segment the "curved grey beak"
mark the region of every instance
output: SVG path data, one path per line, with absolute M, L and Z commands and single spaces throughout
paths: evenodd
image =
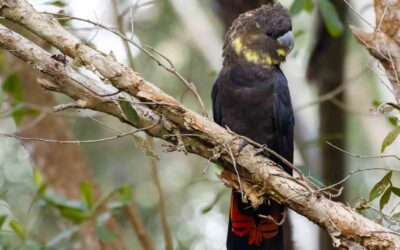
M 290 31 L 288 31 L 288 32 L 278 38 L 277 37 L 277 41 L 285 48 L 287 54 L 293 49 L 294 45 L 294 37 L 292 32 Z

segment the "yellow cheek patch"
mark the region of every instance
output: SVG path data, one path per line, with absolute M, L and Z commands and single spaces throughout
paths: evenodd
M 242 38 L 236 37 L 238 38 L 233 39 L 231 45 L 234 51 L 238 56 L 242 54 L 246 61 L 261 65 L 266 65 L 268 66 L 278 64 L 280 63 L 279 60 L 273 59 L 268 53 L 264 53 L 259 51 L 255 51 L 248 48 L 244 45 L 241 39 Z M 286 54 L 285 50 L 283 49 L 277 49 L 277 54 L 281 56 L 285 56 Z
M 265 56 L 264 63 L 267 65 L 272 65 L 272 61 L 271 57 L 267 54 Z
M 240 38 L 235 38 L 232 43 L 232 46 L 234 50 L 236 53 L 237 54 L 239 55 L 241 52 L 243 48 L 243 44 Z
M 277 49 L 277 51 L 276 51 L 279 57 L 280 56 L 285 57 L 286 55 L 286 51 L 284 49 L 280 48 L 281 49 Z
M 260 60 L 260 56 L 255 51 L 249 50 L 245 50 L 244 53 L 243 53 L 247 61 L 255 63 L 258 63 Z

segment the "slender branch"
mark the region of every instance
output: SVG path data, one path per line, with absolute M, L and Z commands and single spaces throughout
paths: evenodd
M 133 130 L 129 132 L 119 134 L 115 136 L 105 138 L 88 140 L 58 140 L 39 138 L 33 138 L 20 136 L 13 134 L 8 134 L 0 132 L 1 137 L 2 136 L 9 137 L 21 140 L 37 141 L 53 143 L 66 144 L 80 144 L 97 143 L 110 141 L 130 135 L 134 134 L 141 131 L 145 131 L 155 127 L 156 125 L 157 124 L 153 124 L 150 126 L 145 128 L 137 129 Z
M 396 155 L 361 155 L 355 154 L 338 147 L 335 145 L 327 141 L 326 144 L 327 144 L 332 147 L 348 155 L 358 158 L 372 159 L 377 158 L 381 159 L 386 158 L 393 158 L 399 161 L 400 161 L 400 157 Z
M 137 234 L 138 238 L 142 245 L 144 250 L 154 250 L 156 249 L 147 230 L 145 230 L 145 226 L 144 226 L 140 216 L 139 212 L 135 206 L 125 206 L 124 209 L 127 215 L 132 226 Z
M 165 249 L 168 250 L 173 250 L 173 245 L 171 233 L 168 222 L 165 201 L 164 196 L 158 169 L 158 165 L 155 158 L 153 157 L 148 157 L 149 159 L 152 170 L 152 175 L 159 195 L 160 205 L 160 209 L 159 207 L 161 218 L 161 220 L 163 231 L 165 243 Z M 154 142 L 152 137 L 148 136 L 147 137 L 147 144 L 149 145 L 150 149 L 154 151 Z

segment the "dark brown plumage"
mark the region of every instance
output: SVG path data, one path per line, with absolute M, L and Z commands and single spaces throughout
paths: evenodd
M 225 36 L 223 51 L 224 65 L 231 63 L 237 63 L 237 61 L 245 59 L 245 55 L 239 54 L 235 51 L 235 44 L 240 46 L 239 41 L 242 45 L 243 49 L 247 48 L 252 50 L 258 54 L 267 54 L 278 64 L 284 61 L 288 52 L 292 49 L 293 43 L 288 44 L 277 39 L 282 36 L 292 29 L 290 15 L 286 8 L 279 4 L 271 4 L 269 5 L 264 5 L 259 8 L 242 14 L 235 20 Z M 279 49 L 281 49 L 281 53 L 277 53 Z
M 293 133 L 294 119 L 290 96 L 286 78 L 279 67 L 293 47 L 293 36 L 291 32 L 291 20 L 287 9 L 279 4 L 271 4 L 240 15 L 235 21 L 225 36 L 224 53 L 224 63 L 213 88 L 212 95 L 214 120 L 223 127 L 227 126 L 236 133 L 246 136 L 259 143 L 264 144 L 290 161 L 293 161 Z M 233 192 L 232 197 L 227 245 L 228 249 L 246 250 L 255 249 L 284 249 L 282 228 L 277 226 L 273 221 L 260 218 L 259 214 L 270 215 L 279 221 L 284 210 L 282 206 L 271 200 L 255 209 L 248 204 L 242 203 L 239 193 Z M 290 174 L 292 170 L 277 159 L 272 157 L 270 158 L 282 166 Z

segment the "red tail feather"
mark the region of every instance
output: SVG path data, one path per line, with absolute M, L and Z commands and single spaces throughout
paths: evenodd
M 278 225 L 273 221 L 267 218 L 256 219 L 257 214 L 249 214 L 249 215 L 242 213 L 239 207 L 238 202 L 242 202 L 236 200 L 234 194 L 232 194 L 230 209 L 230 217 L 232 224 L 231 231 L 236 235 L 240 237 L 248 236 L 248 244 L 253 245 L 260 246 L 260 245 L 264 239 L 270 239 L 278 235 Z M 271 215 L 275 221 L 279 221 L 279 213 L 280 209 L 278 204 L 274 201 L 270 201 L 271 207 Z

